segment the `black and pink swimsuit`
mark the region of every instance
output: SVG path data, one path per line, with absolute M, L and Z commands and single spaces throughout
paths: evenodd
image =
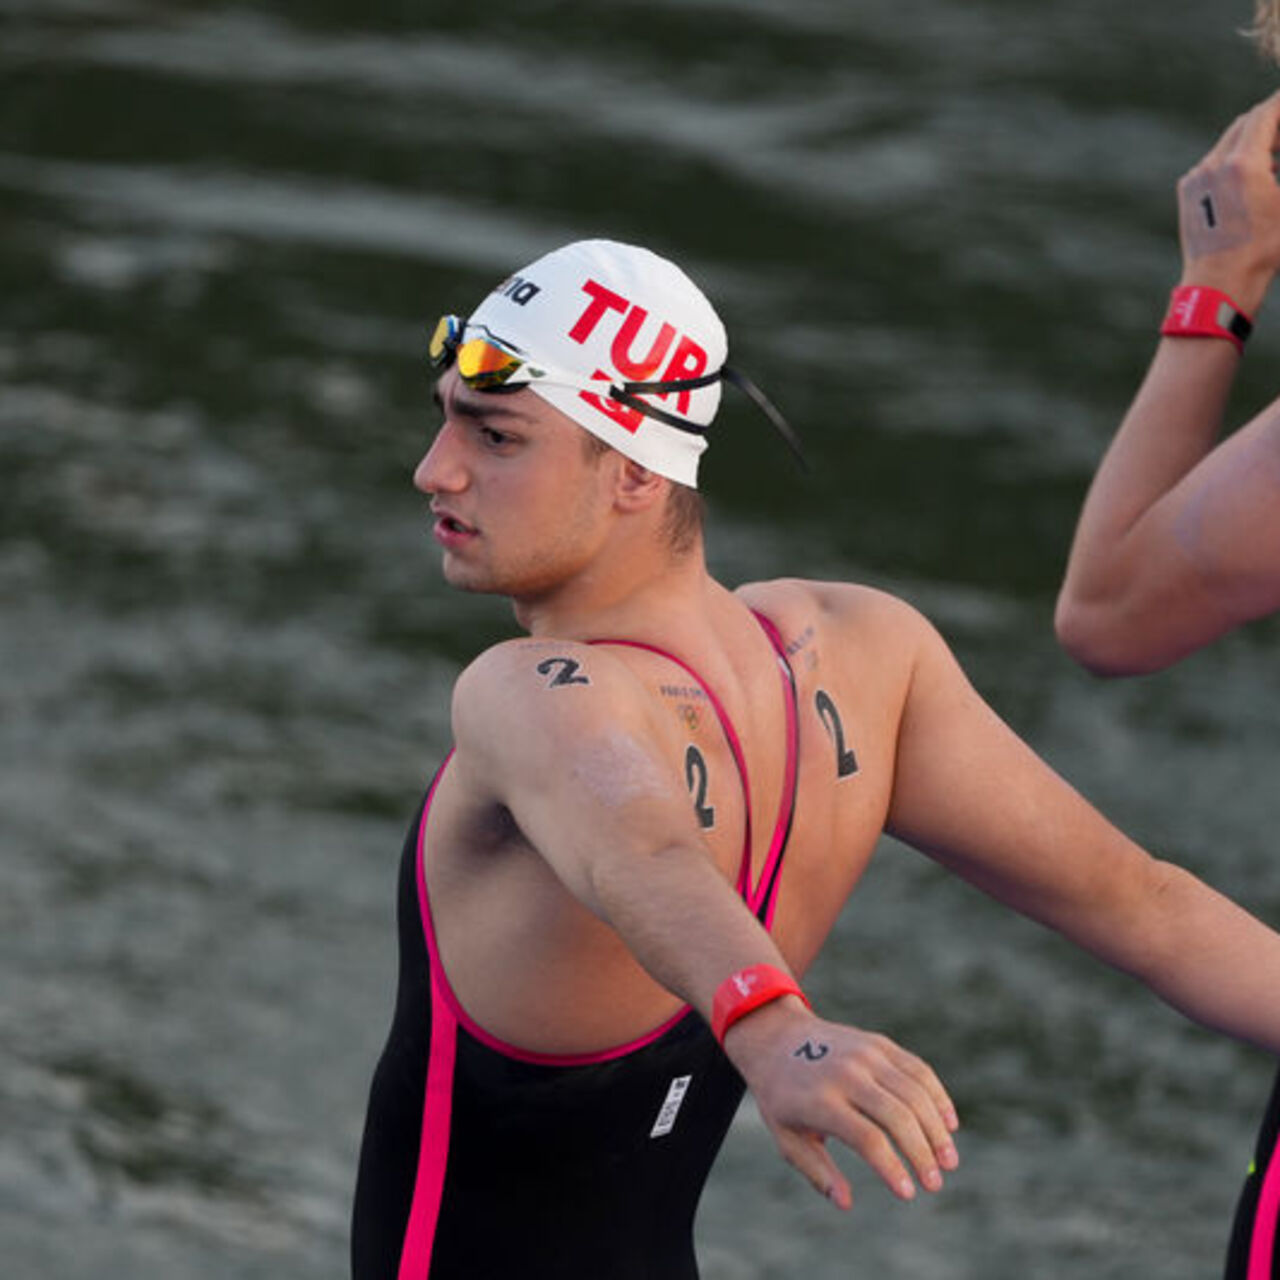
M 457 1000 L 440 961 L 424 872 L 424 843 L 432 799 L 447 758 L 419 808 L 403 850 L 399 881 L 400 975 L 392 1027 L 371 1087 L 354 1208 L 351 1258 L 356 1280 L 696 1280 L 692 1222 L 701 1190 L 741 1098 L 744 1086 L 701 1017 L 688 1008 L 634 1042 L 594 1054 L 541 1055 L 498 1040 L 473 1021 Z M 772 921 L 794 804 L 797 769 L 797 721 L 794 679 L 775 629 L 760 618 L 778 654 L 788 716 L 786 783 L 766 862 L 757 883 L 751 883 L 751 832 L 746 833 L 737 885 L 745 903 L 768 928 Z M 679 658 L 653 649 L 681 666 L 707 692 L 731 747 L 750 806 L 745 760 L 736 734 L 715 694 Z
M 1280 1241 L 1276 1240 L 1280 1216 L 1280 1073 L 1275 1080 L 1258 1134 L 1253 1160 L 1238 1200 L 1224 1276 L 1226 1280 L 1280 1280 Z

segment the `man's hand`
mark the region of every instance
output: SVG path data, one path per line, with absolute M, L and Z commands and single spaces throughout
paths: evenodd
M 1280 96 L 1277 92 L 1234 121 L 1211 150 L 1178 184 L 1179 219 L 1185 283 L 1209 285 L 1227 292 L 1240 308 L 1253 315 L 1259 307 L 1280 264 L 1280 188 L 1275 177 L 1275 157 L 1280 126 Z
M 853 1192 L 825 1146 L 826 1138 L 835 1137 L 862 1157 L 901 1200 L 916 1196 L 914 1176 L 928 1191 L 940 1190 L 944 1172 L 958 1167 L 958 1156 L 951 1135 L 959 1127 L 955 1109 L 944 1087 L 928 1065 L 884 1036 L 818 1019 L 793 997 L 766 1005 L 732 1026 L 724 1039 L 726 1051 L 745 1079 L 782 1155 L 821 1193 L 842 1209 L 851 1208 Z

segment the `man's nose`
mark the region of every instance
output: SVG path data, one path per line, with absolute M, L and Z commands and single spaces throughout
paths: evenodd
M 421 493 L 457 492 L 464 488 L 467 481 L 457 430 L 447 422 L 441 426 L 429 448 L 416 467 L 413 476 L 413 484 Z

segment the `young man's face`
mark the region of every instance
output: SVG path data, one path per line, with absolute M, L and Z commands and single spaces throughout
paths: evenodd
M 581 428 L 528 389 L 505 393 L 472 391 L 451 368 L 437 383 L 436 399 L 443 417 L 437 435 L 414 473 L 414 486 L 432 498 L 433 536 L 442 548 L 445 580 L 460 589 L 529 598 L 547 593 L 587 567 L 607 532 L 609 468 L 586 454 Z

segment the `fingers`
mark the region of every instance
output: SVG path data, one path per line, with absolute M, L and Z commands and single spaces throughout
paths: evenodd
M 935 1073 L 921 1060 L 884 1037 L 847 1029 L 821 1036 L 821 1053 L 794 1052 L 784 1096 L 770 1107 L 758 1096 L 763 1114 L 783 1154 L 819 1192 L 844 1209 L 852 1203 L 851 1189 L 825 1147 L 825 1138 L 833 1136 L 861 1157 L 899 1199 L 910 1200 L 917 1194 L 917 1183 L 932 1192 L 942 1189 L 944 1172 L 958 1168 L 959 1160 L 952 1136 L 959 1125 L 953 1103 Z M 810 1036 L 803 1045 L 812 1049 L 818 1039 Z
M 1234 128 L 1235 144 L 1248 151 L 1258 148 L 1269 154 L 1275 150 L 1278 129 L 1280 129 L 1280 91 L 1261 102 L 1237 121 L 1238 130 Z
M 959 1162 L 952 1136 L 958 1128 L 958 1120 L 953 1103 L 935 1074 L 923 1061 L 893 1045 L 892 1050 L 903 1059 L 894 1065 L 895 1075 L 886 1083 L 890 1096 L 903 1102 L 919 1126 L 928 1150 L 916 1159 L 910 1150 L 904 1150 L 919 1170 L 921 1160 L 934 1161 L 944 1169 L 954 1169 Z
M 847 1072 L 843 1081 L 844 1107 L 834 1116 L 832 1132 L 866 1161 L 897 1196 L 908 1200 L 915 1195 L 915 1180 L 928 1191 L 939 1191 L 943 1185 L 943 1171 L 955 1170 L 960 1160 L 951 1136 L 957 1126 L 954 1108 L 940 1083 L 923 1062 L 888 1041 L 882 1041 L 880 1057 Z
M 895 1064 L 926 1093 L 941 1120 L 946 1134 L 954 1133 L 960 1125 L 954 1104 L 943 1084 L 934 1071 L 920 1058 L 890 1041 L 886 1040 L 886 1044 L 894 1057 Z
M 1234 158 L 1250 156 L 1259 153 L 1270 157 L 1276 148 L 1277 136 L 1280 131 L 1280 91 L 1263 100 L 1250 110 L 1237 117 L 1228 127 L 1197 167 L 1201 168 L 1223 164 Z
M 1247 126 L 1251 113 L 1244 113 L 1236 118 L 1223 133 L 1215 144 L 1205 156 L 1197 167 L 1202 167 L 1223 162 L 1229 155 L 1233 154 Z
M 1207 283 L 1227 291 L 1247 313 L 1259 307 L 1280 264 L 1280 188 L 1274 179 L 1274 156 L 1280 132 L 1280 93 L 1276 93 L 1233 121 L 1203 160 L 1181 178 L 1178 184 L 1179 227 L 1184 273 L 1198 272 L 1195 283 Z
M 852 1208 L 852 1189 L 830 1155 L 822 1138 L 815 1133 L 783 1130 L 776 1134 L 779 1149 L 784 1158 L 805 1177 L 816 1190 L 843 1211 Z

